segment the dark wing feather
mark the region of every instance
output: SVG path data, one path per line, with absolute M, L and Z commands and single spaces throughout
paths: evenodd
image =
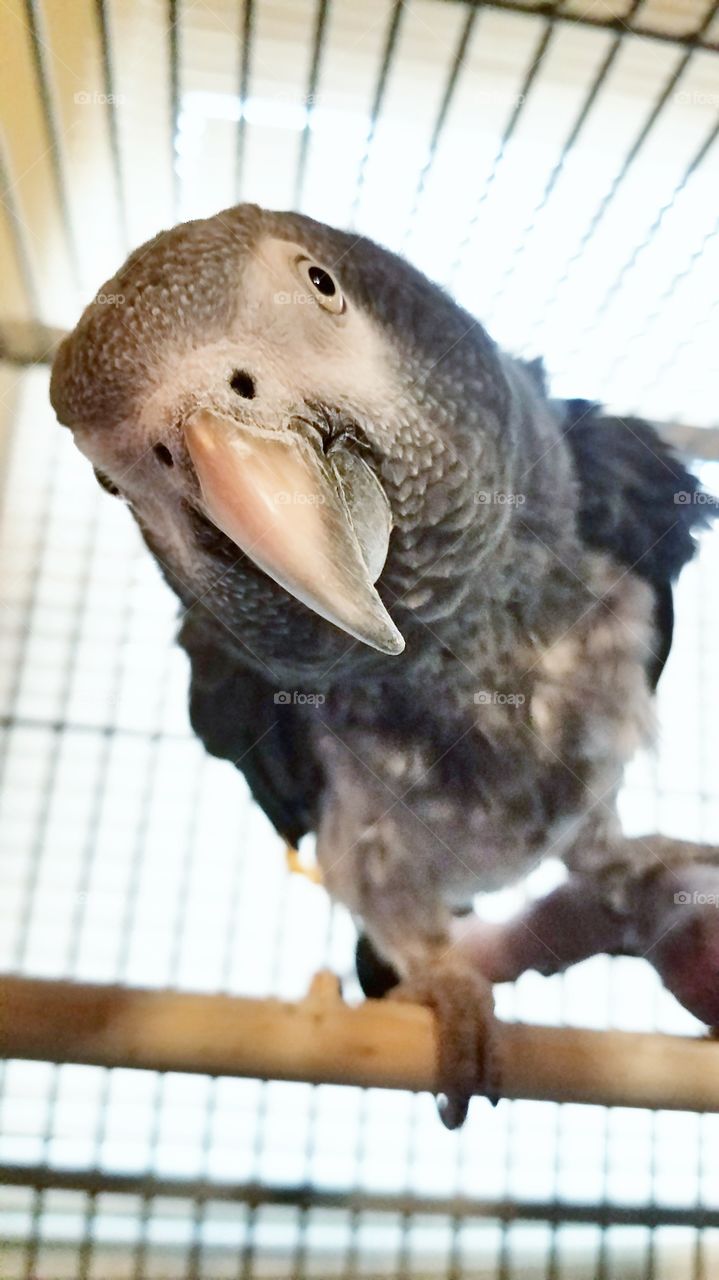
M 604 414 L 600 407 L 583 400 L 571 400 L 562 403 L 567 440 L 573 456 L 580 487 L 579 526 L 586 545 L 609 553 L 621 564 L 652 585 L 656 599 L 657 652 L 648 673 L 655 688 L 671 649 L 673 625 L 673 582 L 696 551 L 695 535 L 719 512 L 719 504 L 703 492 L 700 484 L 650 424 L 633 416 L 624 419 Z
M 237 661 L 236 655 L 224 647 L 214 628 L 201 616 L 190 615 L 183 624 L 178 639 L 191 661 L 190 717 L 193 728 L 211 754 L 231 761 L 243 773 L 253 795 L 277 831 L 293 846 L 314 826 L 315 807 L 321 784 L 321 770 L 312 750 L 306 713 L 301 704 L 276 702 L 277 687 Z

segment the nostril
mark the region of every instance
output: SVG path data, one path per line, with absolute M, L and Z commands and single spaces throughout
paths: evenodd
M 160 443 L 153 446 L 153 451 L 157 459 L 164 465 L 168 467 L 174 466 L 174 459 L 170 450 L 166 445 Z
M 242 398 L 251 399 L 256 395 L 254 380 L 250 374 L 243 370 L 235 370 L 230 377 L 229 383 L 232 390 Z

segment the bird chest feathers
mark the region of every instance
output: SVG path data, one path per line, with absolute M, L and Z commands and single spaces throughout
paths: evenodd
M 653 732 L 653 710 L 645 663 L 653 644 L 650 588 L 618 570 L 605 556 L 591 556 L 592 594 L 589 608 L 577 601 L 574 620 L 566 620 L 551 643 L 518 643 L 506 666 L 468 682 L 467 671 L 453 672 L 450 658 L 442 683 L 357 687 L 331 695 L 318 710 L 315 733 L 326 776 L 319 854 L 352 878 L 356 861 L 366 858 L 379 826 L 385 829 L 384 846 L 393 856 L 427 860 L 428 875 L 437 875 L 449 899 L 461 900 L 478 891 L 500 887 L 551 851 L 558 857 L 596 805 L 597 797 L 615 796 L 625 763 Z

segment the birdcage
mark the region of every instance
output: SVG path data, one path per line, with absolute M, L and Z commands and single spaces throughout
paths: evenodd
M 177 610 L 125 509 L 103 496 L 48 405 L 48 365 L 59 337 L 131 249 L 165 226 L 246 200 L 300 211 L 377 238 L 441 282 L 512 352 L 543 357 L 553 391 L 645 415 L 690 456 L 708 488 L 718 492 L 719 5 L 698 0 L 493 0 L 479 4 L 429 0 L 7 0 L 0 7 L 0 459 L 2 588 L 0 1000 L 0 1274 L 4 1280 L 379 1280 L 440 1277 L 515 1280 L 708 1280 L 719 1273 L 719 1088 L 694 1051 L 704 1032 L 639 960 L 596 958 L 551 980 L 531 973 L 498 991 L 498 1008 L 516 1051 L 510 1094 L 495 1110 L 479 1099 L 460 1134 L 440 1128 L 430 1093 L 431 1018 L 419 1010 L 352 1011 L 312 975 L 329 968 L 352 1004 L 354 926 L 311 877 L 289 874 L 282 845 L 231 765 L 207 757 L 187 725 L 185 660 L 173 643 Z M 632 765 L 621 803 L 626 827 L 719 842 L 719 592 L 719 534 L 706 534 L 679 587 L 676 646 L 659 690 L 660 747 Z M 549 861 L 520 887 L 487 897 L 481 910 L 498 920 L 558 875 Z M 357 1037 L 369 1037 L 380 1063 L 373 1072 L 356 1067 Z M 643 1069 L 642 1049 L 656 1032 L 674 1038 L 653 1042 L 659 1078 Z M 286 1018 L 324 1028 L 299 1044 Z

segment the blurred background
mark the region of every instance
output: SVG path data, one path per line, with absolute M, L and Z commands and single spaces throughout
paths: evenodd
M 331 964 L 352 996 L 353 925 L 310 881 L 287 874 L 282 846 L 230 765 L 206 758 L 186 722 L 186 662 L 173 647 L 175 605 L 122 505 L 104 496 L 47 405 L 48 362 L 57 339 L 133 247 L 174 221 L 213 213 L 241 198 L 302 212 L 374 236 L 444 284 L 511 351 L 544 358 L 554 393 L 599 398 L 619 411 L 645 414 L 688 450 L 707 486 L 719 492 L 719 4 L 696 0 L 569 0 L 569 4 L 395 0 L 0 0 L 0 634 L 0 972 L 297 998 L 321 964 Z M 327 1280 L 437 1278 L 497 1280 L 708 1280 L 719 1274 L 719 1117 L 535 1103 L 476 1104 L 462 1133 L 444 1132 L 428 1096 L 11 1061 L 0 1065 L 0 1275 L 3 1280 Z M 675 649 L 660 688 L 660 746 L 631 769 L 622 803 L 627 828 L 719 842 L 719 534 L 712 534 L 681 581 Z M 639 961 L 597 958 L 551 981 L 531 974 L 497 994 L 502 1017 L 597 1027 L 701 1032 Z M 545 865 L 522 887 L 483 901 L 482 912 L 498 918 L 555 881 L 557 868 Z

